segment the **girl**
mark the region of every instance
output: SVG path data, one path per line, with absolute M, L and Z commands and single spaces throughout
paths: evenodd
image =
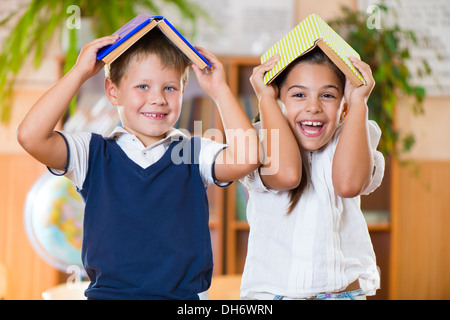
M 247 217 L 250 227 L 248 249 L 241 287 L 241 297 L 249 299 L 306 299 L 310 298 L 353 299 L 365 299 L 365 295 L 373 295 L 379 286 L 379 277 L 374 254 L 366 223 L 360 209 L 360 195 L 372 192 L 380 185 L 384 172 L 384 158 L 376 149 L 381 133 L 376 123 L 368 120 L 368 108 L 366 103 L 374 85 L 370 67 L 356 58 L 351 58 L 351 62 L 359 70 L 366 81 L 366 85 L 355 88 L 321 50 L 317 48 L 295 61 L 277 77 L 274 85 L 263 85 L 263 74 L 273 68 L 279 57 L 275 56 L 255 69 L 250 79 L 259 101 L 260 121 L 255 127 L 266 129 L 267 137 L 261 138 L 265 155 L 270 155 L 271 163 L 265 163 L 242 181 L 249 190 L 250 195 L 247 210 Z M 279 168 L 276 174 L 264 175 L 264 169 L 274 165 Z M 272 142 L 270 135 L 277 131 L 282 141 Z

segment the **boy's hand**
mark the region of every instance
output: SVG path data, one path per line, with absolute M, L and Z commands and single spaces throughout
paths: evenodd
M 258 100 L 261 100 L 262 96 L 266 96 L 271 97 L 276 100 L 278 96 L 278 87 L 274 85 L 267 85 L 263 83 L 264 74 L 269 71 L 273 68 L 280 58 L 279 54 L 276 54 L 262 64 L 254 68 L 252 76 L 250 78 L 250 82 L 257 96 Z
M 215 103 L 222 122 L 226 138 L 227 149 L 225 147 L 218 158 L 216 159 L 213 173 L 217 181 L 226 182 L 237 180 L 245 176 L 256 169 L 260 166 L 259 157 L 259 139 L 253 127 L 244 110 L 236 99 L 226 81 L 225 72 L 222 63 L 210 52 L 204 48 L 196 47 L 197 50 L 209 61 L 212 66 L 212 70 L 204 73 L 199 67 L 194 64 L 192 66 L 201 89 L 213 99 Z
M 83 80 L 86 80 L 95 75 L 99 72 L 104 65 L 104 62 L 100 60 L 97 60 L 97 54 L 100 49 L 106 46 L 115 43 L 119 39 L 119 35 L 112 35 L 93 40 L 92 42 L 85 44 L 82 48 L 75 65 L 73 68 L 73 70 L 79 73 Z
M 196 74 L 197 80 L 200 86 L 211 98 L 216 99 L 221 90 L 228 88 L 228 84 L 227 84 L 224 70 L 223 65 L 214 54 L 204 48 L 196 46 L 197 51 L 209 61 L 212 66 L 212 70 L 208 70 L 205 74 L 196 64 L 191 64 L 195 74 Z
M 72 70 L 61 79 L 40 98 L 33 106 L 21 122 L 17 130 L 18 141 L 25 150 L 36 159 L 47 166 L 56 169 L 64 169 L 69 155 L 68 154 L 66 144 L 60 134 L 54 132 L 55 128 L 67 109 L 71 101 L 78 91 L 83 82 L 97 73 L 104 64 L 102 61 L 97 61 L 96 56 L 99 49 L 116 41 L 119 36 L 109 36 L 92 41 L 83 47 L 76 63 Z
M 356 102 L 362 102 L 366 103 L 368 99 L 375 84 L 374 78 L 373 78 L 371 69 L 369 65 L 354 57 L 349 57 L 349 59 L 352 63 L 354 67 L 358 70 L 366 81 L 366 85 L 363 85 L 357 88 L 354 87 L 348 79 L 346 79 L 346 83 L 344 92 L 344 96 L 349 106 Z

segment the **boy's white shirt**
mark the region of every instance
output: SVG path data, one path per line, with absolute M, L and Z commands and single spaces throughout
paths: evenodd
M 172 128 L 167 134 L 165 138 L 147 147 L 145 147 L 136 136 L 126 131 L 123 127 L 117 126 L 108 137 L 115 138 L 117 143 L 129 158 L 144 169 L 148 167 L 159 160 L 168 149 L 173 138 L 182 137 L 186 138 L 186 135 L 179 130 Z M 81 190 L 88 171 L 89 155 L 89 146 L 92 134 L 88 132 L 83 132 L 71 133 L 63 132 L 64 136 L 67 140 L 70 151 L 69 164 L 65 176 L 73 182 Z M 208 139 L 201 138 L 201 147 L 199 157 L 199 169 L 205 188 L 213 182 L 222 187 L 229 185 L 230 183 L 219 183 L 214 181 L 212 170 L 217 155 L 227 146 Z M 197 294 L 201 300 L 209 300 L 208 290 Z M 51 169 L 53 172 L 63 174 L 64 170 Z
M 108 137 L 115 138 L 117 143 L 129 158 L 144 169 L 158 161 L 167 150 L 173 139 L 180 137 L 186 138 L 186 135 L 177 129 L 173 128 L 168 132 L 165 138 L 147 147 L 145 147 L 137 137 L 124 129 L 123 127 L 117 126 Z M 87 132 L 70 133 L 64 132 L 63 133 L 67 140 L 70 151 L 69 163 L 66 176 L 81 190 L 88 171 L 89 157 L 89 146 L 91 138 L 91 133 Z M 208 139 L 201 138 L 201 146 L 199 158 L 199 167 L 201 176 L 205 186 L 206 187 L 214 182 L 212 170 L 212 166 L 218 153 L 227 146 Z M 63 173 L 62 170 L 51 169 L 56 173 Z M 221 186 L 225 186 L 229 183 L 217 185 Z
M 326 147 L 312 153 L 307 152 L 302 155 L 310 165 L 312 183 L 304 190 L 296 207 L 290 215 L 286 214 L 289 204 L 289 191 L 277 191 L 267 189 L 262 182 L 259 170 L 253 172 L 240 181 L 248 188 L 250 197 L 247 207 L 247 217 L 250 227 L 248 250 L 241 286 L 241 297 L 249 298 L 268 297 L 266 293 L 294 298 L 306 298 L 320 293 L 344 290 L 349 284 L 358 279 L 366 295 L 373 295 L 378 288 L 380 279 L 375 257 L 367 226 L 360 208 L 360 197 L 350 198 L 341 198 L 335 194 L 332 181 L 332 161 L 342 127 L 340 127 Z M 384 159 L 382 154 L 376 149 L 382 132 L 374 121 L 369 121 L 369 131 L 375 170 L 371 182 L 361 194 L 372 193 L 381 183 L 384 173 Z M 259 123 L 254 126 L 258 131 Z

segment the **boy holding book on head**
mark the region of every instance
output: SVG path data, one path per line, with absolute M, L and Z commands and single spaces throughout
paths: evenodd
M 376 149 L 381 133 L 377 123 L 368 120 L 368 110 L 367 101 L 375 83 L 369 66 L 358 59 L 349 57 L 350 47 L 336 34 L 330 38 L 331 30 L 319 17 L 312 16 L 268 51 L 269 59 L 254 69 L 251 82 L 259 100 L 260 122 L 254 125 L 269 132 L 279 129 L 280 143 L 276 148 L 271 145 L 273 139 L 261 139 L 264 151 L 273 160 L 279 161 L 277 174 L 264 175 L 266 163 L 242 180 L 249 190 L 247 217 L 250 226 L 249 241 L 241 288 L 241 297 L 248 299 L 334 299 L 358 300 L 374 294 L 380 285 L 375 256 L 366 224 L 360 208 L 360 196 L 372 192 L 380 185 L 384 172 L 384 157 Z M 337 54 L 312 41 L 309 46 L 304 44 L 315 37 L 307 32 L 316 31 L 317 25 L 322 25 L 322 29 L 327 46 L 339 43 L 334 48 L 351 66 L 341 63 L 339 68 L 329 55 Z M 348 74 L 357 71 L 355 78 L 362 80 L 353 85 Z M 272 84 L 266 85 L 276 72 L 280 72 Z M 303 47 L 306 52 L 295 51 L 297 47 Z M 287 51 L 298 53 L 288 57 Z
M 115 129 L 108 138 L 89 133 L 61 133 L 54 130 L 81 84 L 99 72 L 104 63 L 96 59 L 98 51 L 119 39 L 116 35 L 100 38 L 85 45 L 71 71 L 37 101 L 18 127 L 18 140 L 25 150 L 56 174 L 64 175 L 73 181 L 86 202 L 84 221 L 82 258 L 85 269 L 91 282 L 85 294 L 90 299 L 201 299 L 210 286 L 213 264 L 208 219 L 208 201 L 206 195 L 206 186 L 212 183 L 223 185 L 244 176 L 258 167 L 258 140 L 251 124 L 227 85 L 222 65 L 213 54 L 204 49 L 197 49 L 212 65 L 212 72 L 204 73 L 197 65 L 192 65 L 200 86 L 217 103 L 227 135 L 228 146 L 199 137 L 188 138 L 173 127 L 180 115 L 182 99 L 190 63 L 184 54 L 158 29 L 154 28 L 135 43 L 111 64 L 105 82 L 105 92 L 111 103 L 117 107 L 122 126 Z M 246 131 L 255 137 L 246 150 L 237 150 L 239 135 Z M 246 153 L 245 161 L 234 161 L 240 152 Z

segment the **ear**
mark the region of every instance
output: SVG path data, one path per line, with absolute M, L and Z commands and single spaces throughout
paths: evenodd
M 341 113 L 340 114 L 340 118 L 339 122 L 343 122 L 344 121 L 346 116 L 348 112 L 348 106 L 347 102 L 343 102 L 342 107 Z
M 119 90 L 117 86 L 112 82 L 110 78 L 105 78 L 105 92 L 107 97 L 111 104 L 116 106 L 119 104 L 119 100 L 118 98 L 119 94 Z

